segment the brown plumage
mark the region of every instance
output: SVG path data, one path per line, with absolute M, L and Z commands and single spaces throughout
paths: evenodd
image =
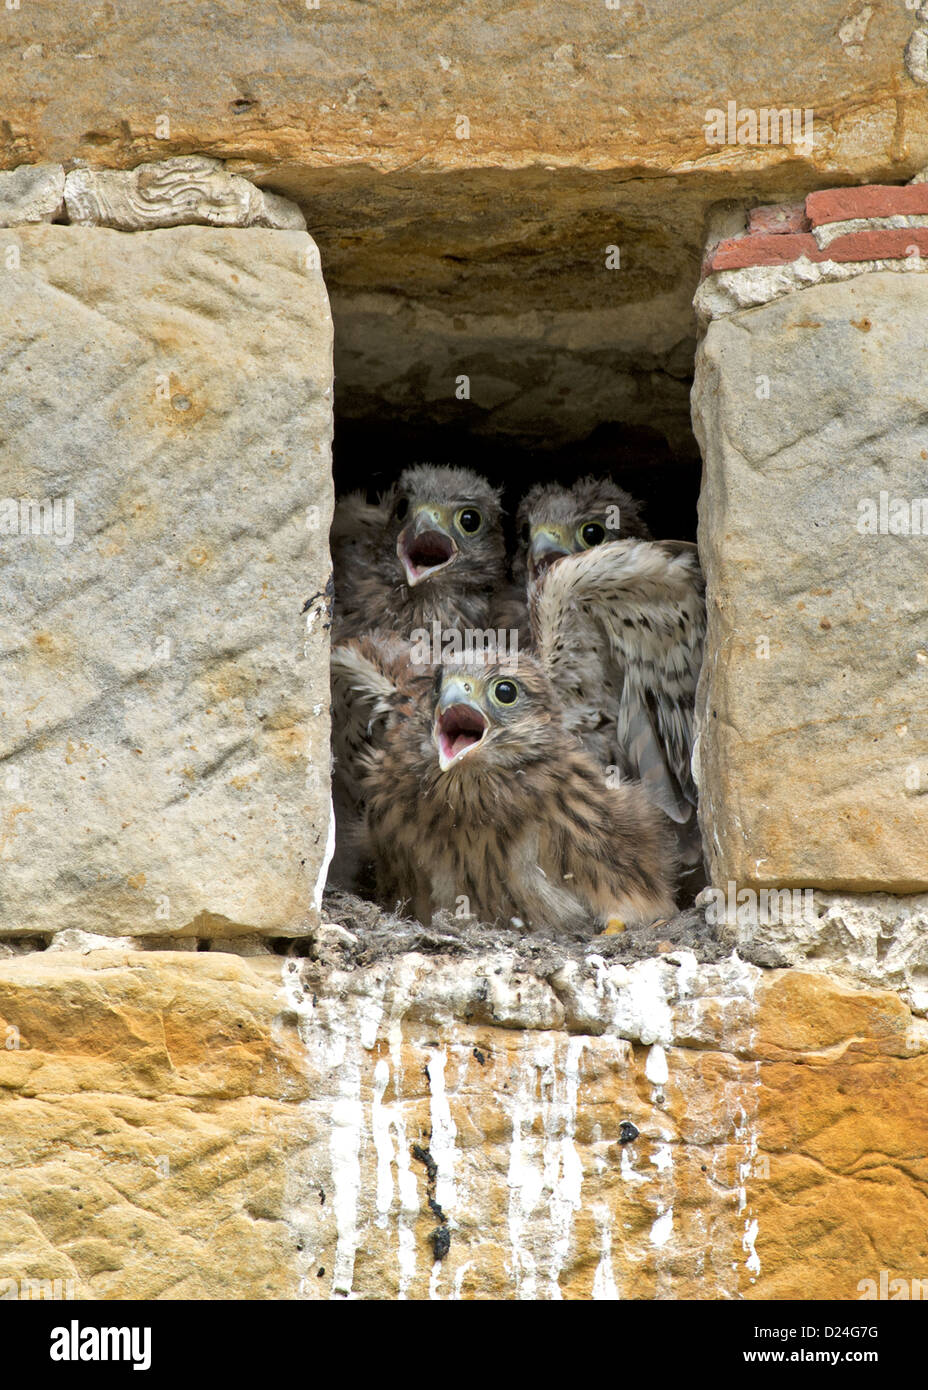
M 376 505 L 367 504 L 362 493 L 350 494 L 337 503 L 331 535 L 335 589 L 334 637 L 337 642 L 374 630 L 389 631 L 405 637 L 438 621 L 442 629 L 487 629 L 499 626 L 497 607 L 506 592 L 506 560 L 499 491 L 469 469 L 423 464 L 407 468 Z M 510 609 L 501 615 L 508 620 Z
M 674 911 L 670 877 L 674 857 L 658 815 L 635 784 L 608 787 L 600 769 L 563 725 L 557 698 L 540 665 L 524 655 L 514 664 L 438 667 L 431 696 L 392 710 L 385 723 L 380 747 L 371 747 L 363 783 L 370 845 L 376 863 L 378 895 L 385 908 L 405 907 L 426 924 L 437 909 L 472 913 L 483 921 L 554 927 L 649 923 Z
M 336 850 L 329 879 L 349 889 L 362 888 L 366 853 L 363 829 L 364 794 L 358 778 L 362 746 L 377 744 L 387 712 L 387 689 L 407 690 L 409 638 L 430 649 L 423 663 L 440 660 L 445 639 L 456 633 L 480 644 L 492 630 L 517 628 L 522 641 L 528 636 L 526 597 L 506 581 L 506 561 L 499 490 L 468 469 L 422 464 L 407 468 L 376 504 L 369 504 L 361 493 L 350 494 L 337 503 L 331 534 L 335 593 L 334 638 L 337 643 L 367 634 L 367 645 L 332 657 L 332 700 Z
M 354 891 L 371 885 L 366 881 L 372 856 L 366 833 L 366 797 L 364 781 L 371 765 L 371 753 L 382 747 L 387 732 L 397 720 L 410 718 L 418 701 L 427 698 L 432 682 L 431 666 L 416 666 L 411 660 L 411 643 L 393 634 L 373 633 L 333 648 L 331 659 L 332 739 L 333 766 L 332 775 L 333 803 L 336 825 L 336 848 L 329 871 L 329 882 Z
M 613 541 L 563 558 L 540 570 L 528 589 L 535 650 L 557 692 L 565 712 L 565 723 L 603 767 L 613 767 L 618 775 L 639 780 L 650 799 L 674 822 L 679 850 L 685 865 L 700 865 L 701 845 L 696 814 L 697 794 L 691 769 L 694 728 L 694 695 L 701 664 L 705 622 L 704 585 L 695 546 L 687 542 L 630 540 Z

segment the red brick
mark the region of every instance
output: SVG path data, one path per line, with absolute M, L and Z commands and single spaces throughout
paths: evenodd
M 748 230 L 750 234 L 783 234 L 804 232 L 810 230 L 810 225 L 803 202 L 761 206 L 751 209 L 749 213 Z
M 928 183 L 903 186 L 869 185 L 820 191 L 808 195 L 805 203 L 806 213 L 814 227 L 837 221 L 891 216 L 897 214 L 928 214 Z
M 819 254 L 817 244 L 811 233 L 803 234 L 790 234 L 756 235 L 722 241 L 710 258 L 710 270 L 714 272 L 751 266 L 789 263 L 804 255 L 816 260 Z
M 922 228 L 870 229 L 837 237 L 824 249 L 820 251 L 812 234 L 755 235 L 722 241 L 709 258 L 708 273 L 754 266 L 788 264 L 803 256 L 814 262 L 830 260 L 840 262 L 904 259 L 912 246 L 917 246 L 920 254 L 928 258 L 928 227 Z
M 820 252 L 815 259 L 845 262 L 884 259 L 905 259 L 908 247 L 917 246 L 921 256 L 928 256 L 928 228 L 909 228 L 894 229 L 872 229 L 848 234 L 835 238 L 824 251 Z

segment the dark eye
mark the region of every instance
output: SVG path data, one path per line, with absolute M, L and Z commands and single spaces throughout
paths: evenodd
M 518 694 L 518 687 L 514 682 L 507 680 L 498 680 L 493 687 L 493 695 L 495 700 L 502 705 L 510 705 L 516 701 Z
M 481 514 L 476 509 L 470 508 L 465 508 L 458 512 L 455 520 L 460 529 L 469 534 L 474 534 L 480 529 L 482 522 Z
M 394 517 L 399 520 L 404 519 L 408 512 L 409 504 L 407 497 L 400 497 L 397 501 L 394 508 Z
M 606 532 L 604 527 L 598 522 L 587 522 L 580 529 L 580 538 L 583 544 L 587 547 L 593 547 L 602 544 L 606 537 Z

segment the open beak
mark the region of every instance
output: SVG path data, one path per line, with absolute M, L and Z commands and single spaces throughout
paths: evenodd
M 488 721 L 477 705 L 473 703 L 469 692 L 461 681 L 453 680 L 445 687 L 436 709 L 433 736 L 439 755 L 439 763 L 442 773 L 457 764 L 481 744 L 488 728 Z
M 443 569 L 452 562 L 458 552 L 458 547 L 445 529 L 434 510 L 424 507 L 401 532 L 397 541 L 397 555 L 403 567 L 407 584 L 413 588 Z
M 532 533 L 528 559 L 530 578 L 536 580 L 553 564 L 561 558 L 571 553 L 570 547 L 566 544 L 565 539 L 559 528 L 547 527 L 537 527 Z

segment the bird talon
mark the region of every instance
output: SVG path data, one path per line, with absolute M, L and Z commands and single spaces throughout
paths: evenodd
M 607 920 L 605 928 L 601 934 L 603 936 L 609 936 L 623 934 L 626 930 L 626 925 L 624 921 L 617 917 L 612 917 Z

